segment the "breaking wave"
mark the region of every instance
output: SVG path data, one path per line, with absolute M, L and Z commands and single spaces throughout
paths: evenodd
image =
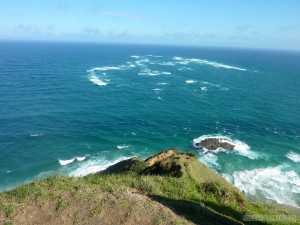
M 91 76 L 90 76 L 89 80 L 93 83 L 99 86 L 105 86 L 109 83 L 100 80 L 97 76 L 93 75 Z
M 87 161 L 82 163 L 79 168 L 76 169 L 69 173 L 69 176 L 80 177 L 85 176 L 89 174 L 93 174 L 98 172 L 104 170 L 110 166 L 115 164 L 123 160 L 125 160 L 130 158 L 132 157 L 120 157 L 120 158 L 113 160 L 113 161 L 101 158 L 96 158 L 88 160 Z
M 214 66 L 212 67 L 218 68 L 231 69 L 235 70 L 246 71 L 246 69 L 238 67 L 225 64 L 219 63 L 214 61 L 210 61 L 201 59 L 189 58 L 184 58 L 176 56 L 172 58 L 174 59 L 172 60 L 176 61 L 177 64 L 186 65 L 191 63 L 195 63 L 207 65 Z
M 286 157 L 294 162 L 300 162 L 300 154 L 298 154 L 294 152 L 288 152 L 286 155 Z
M 294 207 L 300 208 L 300 178 L 298 174 L 294 171 L 285 165 L 280 165 L 280 166 L 264 168 L 234 172 L 233 175 L 229 178 L 236 187 L 245 192 L 249 196 L 261 198 L 262 197 L 268 200 L 274 201 L 280 204 L 290 205 Z
M 194 147 L 200 148 L 196 145 L 196 144 L 206 139 L 212 138 L 217 139 L 218 139 L 222 142 L 223 141 L 225 141 L 230 144 L 235 146 L 233 150 L 233 152 L 237 153 L 238 154 L 249 158 L 250 159 L 256 159 L 260 157 L 254 152 L 250 151 L 250 146 L 240 140 L 232 139 L 226 136 L 216 135 L 203 135 L 198 138 L 194 139 L 193 142 Z M 222 148 L 218 148 L 217 150 L 209 151 L 212 152 L 216 153 L 219 152 L 230 152 L 230 150 L 226 150 Z M 203 147 L 204 153 L 206 153 L 210 150 L 208 150 L 204 148 Z
M 189 84 L 196 83 L 198 81 L 192 80 L 186 80 L 185 83 Z
M 126 145 L 124 144 L 122 145 L 118 145 L 117 148 L 120 149 L 125 149 L 130 147 L 130 145 Z
M 86 159 L 86 157 L 75 157 L 75 158 L 64 160 L 58 160 L 59 164 L 63 166 L 67 165 L 74 162 L 75 160 L 80 161 L 82 161 Z

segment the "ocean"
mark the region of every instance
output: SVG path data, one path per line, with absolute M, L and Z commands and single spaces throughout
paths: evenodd
M 300 52 L 244 49 L 108 44 L 0 41 L 0 190 L 4 191 L 35 179 L 61 174 L 78 177 L 97 172 L 121 160 L 136 156 L 144 158 L 174 146 L 180 151 L 195 152 L 199 160 L 221 175 L 251 198 L 288 205 L 300 208 Z M 218 150 L 206 153 L 194 146 L 194 142 L 209 137 L 224 137 L 236 146 L 233 151 Z

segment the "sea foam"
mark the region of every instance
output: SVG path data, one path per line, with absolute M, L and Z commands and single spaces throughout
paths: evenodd
M 202 59 L 188 58 L 184 58 L 176 56 L 172 59 L 175 60 L 177 64 L 186 65 L 188 65 L 190 63 L 195 63 L 207 65 L 214 66 L 212 67 L 218 68 L 231 69 L 235 70 L 246 71 L 246 69 L 238 67 L 225 64 L 213 61 L 206 60 Z
M 42 136 L 44 134 L 42 133 L 33 133 L 35 134 L 30 134 L 30 137 L 35 137 Z
M 80 161 L 82 161 L 86 159 L 86 157 L 84 156 L 82 157 L 76 157 L 71 159 L 63 160 L 58 160 L 59 164 L 63 166 L 67 165 L 74 162 L 75 160 Z
M 97 71 L 102 71 L 117 70 L 121 70 L 127 67 L 122 65 L 120 66 L 111 66 L 97 67 L 86 71 L 90 73 Z
M 192 80 L 186 80 L 185 83 L 189 84 L 196 83 L 198 81 Z
M 286 157 L 294 162 L 300 162 L 300 154 L 298 154 L 294 152 L 290 151 L 292 152 L 288 152 L 286 155 Z
M 231 178 L 232 181 L 235 186 L 246 193 L 246 194 L 254 197 L 261 196 L 265 198 L 276 202 L 280 204 L 285 204 L 300 208 L 300 178 L 298 174 L 294 171 L 290 169 L 285 165 L 279 165 L 281 166 L 273 167 L 263 168 L 251 170 L 247 170 L 234 172 Z
M 196 145 L 196 144 L 206 139 L 210 138 L 214 138 L 218 139 L 222 142 L 223 141 L 235 146 L 232 152 L 233 152 L 238 154 L 249 158 L 250 159 L 255 159 L 259 158 L 259 155 L 256 153 L 252 151 L 250 151 L 250 146 L 243 142 L 239 140 L 235 139 L 231 139 L 230 137 L 219 135 L 203 135 L 198 138 L 194 139 L 193 142 L 194 147 L 200 148 Z M 209 152 L 215 152 L 213 153 L 222 152 L 231 152 L 222 148 L 220 148 L 216 150 L 210 151 L 204 148 L 203 147 L 204 153 Z
M 109 83 L 100 80 L 97 76 L 93 75 L 91 76 L 90 76 L 89 80 L 93 83 L 99 86 L 105 86 Z
M 131 158 L 132 157 L 121 157 L 112 161 L 106 159 L 100 158 L 96 158 L 90 159 L 82 163 L 79 168 L 76 169 L 69 173 L 70 176 L 79 177 L 85 176 L 89 174 L 93 174 L 98 172 L 104 170 L 110 166 L 111 166 L 121 161 Z
M 67 160 L 58 160 L 60 165 L 64 166 L 69 164 L 75 161 L 75 158 Z
M 124 144 L 122 145 L 118 145 L 117 148 L 120 149 L 125 149 L 130 147 L 130 145 L 126 145 Z

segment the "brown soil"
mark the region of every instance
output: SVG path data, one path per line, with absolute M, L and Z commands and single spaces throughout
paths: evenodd
M 172 149 L 168 149 L 170 150 L 166 150 L 156 155 L 152 156 L 145 160 L 149 165 L 150 166 L 154 165 L 157 162 L 161 161 L 166 158 L 170 157 L 171 155 L 175 155 L 177 153 L 176 150 Z
M 61 199 L 57 201 L 49 201 L 45 204 L 39 205 L 33 202 L 17 212 L 13 219 L 13 224 L 31 225 L 50 224 L 99 224 L 103 225 L 132 224 L 192 224 L 192 223 L 177 215 L 167 207 L 132 189 L 128 189 L 119 193 L 103 193 L 102 195 L 98 195 L 97 199 L 89 199 L 76 196 L 75 198 L 71 196 L 67 199 Z

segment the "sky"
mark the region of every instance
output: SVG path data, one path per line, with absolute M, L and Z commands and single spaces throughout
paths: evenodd
M 210 46 L 253 48 L 284 49 L 300 50 L 300 0 L 294 0 L 163 0 L 84 0 L 0 0 L 0 40 L 19 40 L 96 42 L 148 44 Z

